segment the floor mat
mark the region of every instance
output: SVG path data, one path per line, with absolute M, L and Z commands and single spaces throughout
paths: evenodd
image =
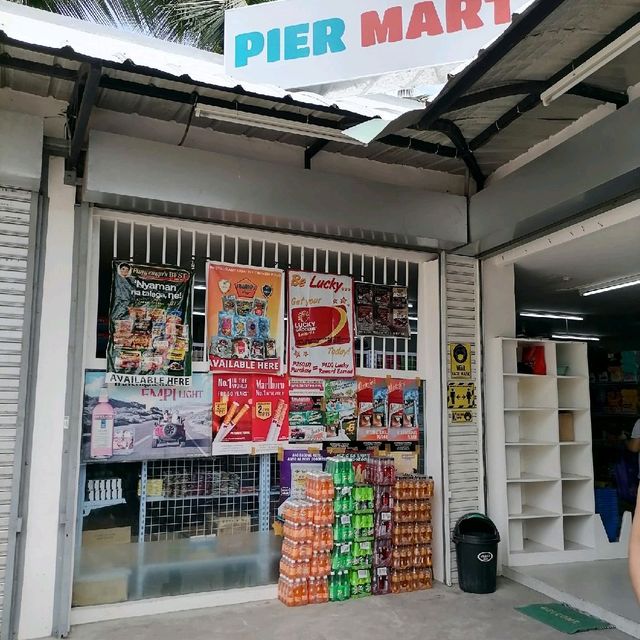
M 565 604 L 557 603 L 549 603 L 547 604 L 536 604 L 515 608 L 520 612 L 553 628 L 559 631 L 567 634 L 571 634 L 588 631 L 610 629 L 615 627 L 602 620 L 579 611 Z

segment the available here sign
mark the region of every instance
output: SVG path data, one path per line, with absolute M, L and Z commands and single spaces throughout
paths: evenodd
M 431 0 L 425 1 L 395 0 L 280 0 L 262 4 L 228 10 L 225 16 L 225 69 L 229 75 L 247 81 L 272 84 L 288 89 L 375 75 L 417 67 L 433 66 L 470 60 L 509 25 L 512 13 L 521 10 L 531 0 Z

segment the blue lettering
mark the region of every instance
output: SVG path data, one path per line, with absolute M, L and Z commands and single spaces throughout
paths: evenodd
M 280 60 L 281 41 L 279 28 L 268 30 L 267 35 L 267 62 L 275 62 Z
M 246 66 L 250 58 L 258 55 L 264 50 L 264 36 L 259 32 L 251 32 L 237 35 L 235 39 L 235 68 Z
M 329 51 L 333 53 L 344 51 L 346 47 L 342 39 L 345 32 L 345 24 L 343 20 L 339 18 L 332 18 L 318 21 L 313 24 L 313 56 L 326 54 Z
M 284 58 L 287 60 L 308 57 L 311 49 L 307 46 L 308 40 L 309 22 L 296 25 L 291 25 L 284 28 Z

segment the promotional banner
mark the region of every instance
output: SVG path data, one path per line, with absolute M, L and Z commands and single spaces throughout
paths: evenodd
M 353 282 L 352 277 L 290 270 L 288 283 L 289 315 L 289 372 L 291 376 L 333 378 L 349 378 L 355 375 L 353 293 Z
M 325 383 L 324 379 L 298 378 L 293 378 L 289 380 L 290 410 L 289 414 L 290 434 L 289 438 L 292 443 L 315 442 L 323 442 L 325 427 Z
M 85 376 L 82 428 L 82 460 L 88 462 L 128 462 L 174 458 L 203 457 L 210 455 L 212 438 L 212 400 L 211 375 L 202 373 L 195 373 L 190 388 L 179 388 L 163 386 L 106 386 L 105 371 L 86 371 Z
M 281 374 L 283 370 L 284 331 L 284 275 L 281 270 L 210 262 L 208 266 L 207 285 L 207 342 L 211 371 Z
M 417 381 L 391 379 L 388 384 L 389 420 L 389 428 L 388 439 L 393 442 L 414 441 L 419 440 L 419 398 L 420 388 Z
M 356 282 L 355 287 L 356 327 L 358 336 L 396 337 L 409 338 L 410 334 L 408 307 L 408 294 L 407 287 L 401 286 L 374 285 L 368 283 Z
M 187 386 L 191 384 L 191 296 L 192 274 L 189 270 L 114 260 L 112 264 L 112 282 L 109 315 L 109 339 L 107 349 L 107 365 L 106 382 L 124 385 L 148 385 Z
M 214 376 L 213 392 L 214 396 L 213 413 L 214 438 L 212 449 L 212 454 L 231 454 L 276 452 L 280 443 L 289 441 L 289 429 L 288 412 L 289 408 L 288 383 L 286 376 L 279 376 L 240 374 L 220 374 Z
M 305 476 L 307 472 L 321 472 L 323 469 L 323 464 L 325 459 L 325 455 L 323 451 L 312 452 L 306 449 L 285 449 L 282 453 L 282 459 L 280 463 L 280 494 L 283 499 L 290 497 L 297 499 L 305 499 Z
M 358 422 L 357 437 L 358 441 L 388 441 L 388 395 L 387 382 L 385 378 L 357 377 L 357 402 Z

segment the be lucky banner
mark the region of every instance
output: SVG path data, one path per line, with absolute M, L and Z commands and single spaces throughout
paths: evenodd
M 353 278 L 345 276 L 298 271 L 290 271 L 288 283 L 289 305 L 289 372 L 291 376 L 337 378 L 354 377 L 355 373 L 353 296 Z
M 192 274 L 189 270 L 114 260 L 112 266 L 112 282 L 109 318 L 109 339 L 107 349 L 107 364 L 106 383 L 124 385 L 191 386 L 191 296 Z

